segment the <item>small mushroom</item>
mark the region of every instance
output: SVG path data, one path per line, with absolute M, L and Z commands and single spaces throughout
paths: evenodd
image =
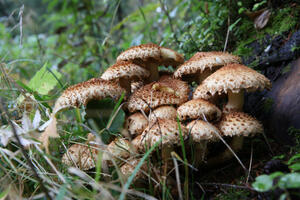
M 130 136 L 136 136 L 142 134 L 142 133 L 147 126 L 148 125 L 148 121 L 147 119 L 142 113 L 138 112 L 129 116 L 126 121 L 126 126 L 129 132 Z
M 153 110 L 154 111 L 150 113 L 148 119 L 149 117 L 149 121 L 155 122 L 157 118 L 166 119 L 171 119 L 176 120 L 177 116 L 177 112 L 175 108 L 172 106 L 161 106 L 157 108 Z
M 135 158 L 130 158 L 125 164 L 120 167 L 120 172 L 122 173 L 123 177 L 123 178 L 128 179 L 130 175 L 132 175 L 133 172 L 139 163 L 141 159 Z M 139 182 L 147 178 L 146 174 L 148 174 L 148 169 L 147 164 L 148 163 L 144 162 L 139 170 L 135 175 L 133 180 L 132 182 L 133 184 L 137 184 Z
M 179 118 L 181 121 L 189 119 L 198 119 L 198 118 L 202 119 L 206 119 L 210 121 L 214 120 L 218 120 L 221 116 L 221 111 L 218 107 L 211 103 L 205 100 L 201 99 L 194 99 L 187 102 L 186 102 L 177 108 L 177 113 L 178 111 Z
M 233 151 L 237 152 L 238 151 L 242 148 L 244 137 L 252 137 L 257 134 L 261 134 L 264 132 L 262 124 L 259 121 L 245 113 L 239 112 L 230 112 L 232 113 L 225 114 L 223 115 L 221 120 L 220 121 L 217 125 L 223 136 L 232 137 L 232 142 L 231 140 L 230 147 L 231 147 Z M 218 163 L 225 161 L 229 159 L 233 156 L 230 150 L 226 149 L 224 152 L 217 156 L 208 160 L 208 164 L 212 165 Z
M 126 89 L 127 93 L 130 94 L 131 90 L 131 82 L 134 82 L 142 80 L 147 78 L 150 76 L 150 72 L 142 67 L 138 65 L 131 62 L 128 62 L 122 61 L 115 64 L 110 67 L 102 74 L 101 78 L 105 80 L 118 80 L 120 84 L 120 86 Z
M 154 145 L 161 140 L 161 144 L 160 142 L 158 146 L 162 151 L 162 159 L 165 161 L 171 157 L 171 155 L 170 155 L 173 150 L 174 145 L 179 145 L 181 144 L 180 135 L 180 130 L 177 121 L 168 119 L 162 119 L 158 118 L 155 123 L 149 124 L 147 128 L 144 131 L 141 136 L 141 142 L 144 147 L 150 148 Z M 186 127 L 181 124 L 180 123 L 181 128 L 181 132 L 183 139 L 186 139 L 188 131 Z
M 191 139 L 195 143 L 194 148 L 194 152 L 195 157 L 194 160 L 194 164 L 197 168 L 206 155 L 207 151 L 207 143 L 210 143 L 219 140 L 219 138 L 216 134 L 220 134 L 220 131 L 213 125 L 208 122 L 207 122 L 200 120 L 193 120 L 192 122 L 188 123 L 187 127 L 189 131 Z
M 176 66 L 184 61 L 183 60 L 183 56 L 172 50 L 164 47 L 161 47 L 155 44 L 150 43 L 148 44 L 143 44 L 136 46 L 134 46 L 121 53 L 117 58 L 117 62 L 122 61 L 131 61 L 135 63 L 145 67 L 149 70 L 151 75 L 150 76 L 149 80 L 152 81 L 156 81 L 159 79 L 158 66 L 161 65 L 167 65 L 172 64 L 170 65 Z
M 201 95 L 212 96 L 216 94 L 228 93 L 228 104 L 224 107 L 223 112 L 242 111 L 244 102 L 244 90 L 248 91 L 252 91 L 267 89 L 271 89 L 271 84 L 270 80 L 263 75 L 259 73 L 254 70 L 243 65 L 237 64 L 230 64 L 223 67 L 218 70 L 205 79 L 197 88 L 194 93 L 193 97 L 194 99 L 204 97 Z
M 240 63 L 241 59 L 237 56 L 224 52 L 198 52 L 192 57 L 187 61 L 180 66 L 174 73 L 174 77 L 177 78 L 182 78 L 184 79 L 190 77 L 196 77 L 198 83 L 200 83 L 207 77 L 217 69 L 220 67 L 230 63 Z
M 84 170 L 88 170 L 94 168 L 98 157 L 98 149 L 99 147 L 94 145 L 80 144 L 73 144 L 62 157 L 62 163 L 67 165 L 70 166 L 76 166 L 81 169 Z

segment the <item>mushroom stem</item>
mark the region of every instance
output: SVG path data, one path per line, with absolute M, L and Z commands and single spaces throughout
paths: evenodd
M 158 64 L 154 62 L 149 63 L 147 64 L 147 68 L 150 72 L 150 77 L 147 79 L 151 82 L 156 81 L 159 79 Z
M 233 156 L 232 152 L 227 148 L 224 152 L 208 160 L 207 165 L 211 166 L 215 166 L 216 165 L 224 162 L 232 158 Z M 241 149 L 242 149 L 244 137 L 242 136 L 234 136 L 231 141 L 230 144 L 231 149 L 236 153 L 237 152 Z
M 237 92 L 239 93 L 233 93 L 230 89 L 228 92 L 228 102 L 226 106 L 224 107 L 223 112 L 228 113 L 234 111 L 241 111 L 243 110 L 244 98 L 244 92 L 242 91 Z
M 193 164 L 195 167 L 199 167 L 202 162 L 204 161 L 207 151 L 207 141 L 202 141 L 199 143 L 195 143 L 194 150 L 193 149 L 194 153 L 194 160 Z
M 162 150 L 162 157 L 163 163 L 166 163 L 167 161 L 171 156 L 171 152 L 173 151 L 173 147 L 170 145 L 163 147 Z

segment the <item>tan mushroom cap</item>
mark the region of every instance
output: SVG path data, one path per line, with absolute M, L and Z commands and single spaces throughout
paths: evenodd
M 239 112 L 233 112 L 224 115 L 218 125 L 219 130 L 226 136 L 253 136 L 257 133 L 262 133 L 264 132 L 262 124 L 259 121 L 245 113 Z
M 126 127 L 127 127 L 129 132 L 131 136 L 139 135 L 142 134 L 142 133 L 147 126 L 148 125 L 148 121 L 146 117 L 141 113 L 137 112 L 129 116 L 126 121 Z
M 87 81 L 71 86 L 65 90 L 62 94 L 57 100 L 54 107 L 53 112 L 54 114 L 63 109 L 69 108 L 72 107 L 78 107 L 82 105 L 86 105 L 90 100 L 99 100 L 103 99 L 107 97 L 115 98 L 119 98 L 125 90 L 123 88 L 122 89 L 118 83 L 111 81 L 104 80 L 99 78 L 94 78 Z
M 184 56 L 175 51 L 171 49 L 164 47 L 160 47 L 161 53 L 162 61 L 161 61 L 163 65 L 167 66 L 171 65 L 171 66 L 175 67 L 183 63 L 184 61 Z
M 114 159 L 117 161 L 122 161 L 122 159 L 125 159 L 129 157 L 131 153 L 135 152 L 130 143 L 127 139 L 118 137 L 107 146 L 106 150 L 103 155 L 103 160 L 111 161 L 109 160 Z M 113 163 L 109 162 L 107 163 L 110 165 Z
M 193 99 L 183 104 L 177 108 L 177 110 L 179 117 L 180 120 L 194 119 L 198 119 L 199 118 L 204 119 L 204 115 L 207 120 L 218 120 L 221 116 L 221 111 L 218 107 L 211 103 L 205 100 L 201 99 Z
M 177 78 L 182 78 L 183 76 L 200 73 L 204 72 L 206 69 L 213 70 L 213 68 L 231 63 L 240 63 L 241 59 L 237 56 L 224 52 L 198 52 L 192 57 L 187 61 L 180 66 L 174 73 L 174 77 Z
M 128 178 L 133 172 L 135 168 L 136 168 L 140 161 L 140 159 L 136 158 L 131 158 L 130 160 L 125 163 L 125 164 L 121 166 L 120 171 L 125 178 Z M 141 167 L 139 171 L 135 174 L 135 176 L 133 180 L 133 183 L 137 181 L 138 179 L 142 179 L 146 177 L 146 175 L 144 173 L 149 173 L 148 172 L 147 168 L 147 164 L 148 163 L 144 162 Z M 143 170 L 144 172 L 143 174 Z
M 137 136 L 131 141 L 132 146 L 136 149 L 138 150 L 136 151 L 142 152 L 143 152 L 143 151 L 145 147 L 144 148 L 144 143 L 142 143 L 144 139 L 143 138 L 142 134 L 141 134 Z
M 216 133 L 220 134 L 221 135 L 220 131 L 213 125 L 207 122 L 200 120 L 195 120 L 189 123 L 188 122 L 187 128 L 189 129 L 191 137 L 192 137 L 193 141 L 198 142 L 200 142 L 204 140 L 215 141 L 220 139 Z
M 128 104 L 128 108 L 130 112 L 134 112 L 140 110 L 147 112 L 150 110 L 150 106 L 153 109 L 159 106 L 164 105 L 179 105 L 183 103 L 188 100 L 189 89 L 187 83 L 179 80 L 171 79 L 166 79 L 160 82 L 153 82 L 144 86 L 135 92 L 130 98 Z
M 146 44 L 142 44 L 137 46 L 134 46 L 121 53 L 117 58 L 117 62 L 121 61 L 125 61 L 140 60 L 146 61 L 151 58 L 153 58 L 157 60 L 159 60 L 161 55 L 160 48 L 158 45 L 150 43 Z
M 142 138 L 142 144 L 147 144 L 148 148 L 156 144 L 155 143 L 161 140 L 159 147 L 162 145 L 163 146 L 169 146 L 180 145 L 180 134 L 179 127 L 177 121 L 168 119 L 162 119 L 158 118 L 156 122 L 153 124 L 149 124 L 147 128 L 144 131 L 141 136 Z M 187 136 L 188 131 L 186 127 L 180 123 L 182 136 L 185 139 Z
M 125 79 L 134 81 L 141 80 L 150 76 L 150 72 L 142 67 L 131 62 L 119 62 L 111 66 L 102 74 L 101 78 L 105 80 L 113 80 L 123 78 Z
M 62 157 L 62 163 L 63 163 L 69 166 L 77 166 L 81 169 L 84 170 L 88 170 L 94 168 L 97 160 L 98 155 L 98 151 L 96 147 L 91 145 L 89 146 L 85 144 L 73 144 Z
M 263 75 L 250 68 L 243 65 L 237 64 L 230 64 L 221 68 L 212 74 L 203 81 L 198 87 L 195 91 L 193 99 L 200 98 L 202 97 L 197 95 L 200 94 L 205 90 L 211 95 L 225 93 L 229 90 L 234 93 L 238 93 L 242 89 L 246 89 L 246 91 L 254 91 L 260 89 L 260 90 L 267 89 L 271 89 L 271 84 L 270 80 Z M 197 92 L 201 89 L 201 93 Z
M 177 116 L 177 112 L 175 108 L 172 106 L 161 106 L 157 108 L 150 113 L 148 119 L 149 117 L 149 121 L 156 121 L 157 118 L 166 119 L 171 119 L 176 120 Z

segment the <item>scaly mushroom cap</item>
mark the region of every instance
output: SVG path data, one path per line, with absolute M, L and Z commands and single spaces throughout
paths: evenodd
M 187 125 L 188 130 L 189 129 L 191 137 L 192 137 L 193 141 L 198 142 L 200 142 L 204 140 L 214 141 L 219 140 L 219 138 L 216 133 L 216 132 L 221 135 L 219 130 L 213 125 L 207 122 L 200 120 L 194 120 Z
M 221 68 L 212 74 L 203 81 L 197 88 L 194 93 L 193 99 L 200 98 L 206 89 L 206 93 L 210 93 L 211 96 L 216 93 L 220 94 L 225 93 L 229 90 L 234 93 L 238 93 L 241 89 L 246 89 L 246 91 L 254 91 L 260 89 L 260 90 L 267 89 L 271 89 L 271 84 L 270 80 L 263 75 L 259 73 L 254 70 L 243 65 L 237 64 L 230 64 Z M 200 92 L 197 90 L 201 90 Z
M 144 86 L 135 92 L 130 98 L 128 104 L 128 108 L 130 112 L 134 112 L 140 110 L 147 112 L 150 110 L 150 106 L 153 109 L 159 106 L 172 104 L 173 105 L 179 105 L 183 103 L 188 100 L 189 89 L 187 83 L 179 80 L 170 79 L 166 79 L 160 82 L 153 82 Z
M 161 52 L 160 53 L 160 48 L 159 46 L 155 44 L 150 43 L 148 44 L 143 44 L 136 46 L 134 46 L 121 53 L 117 58 L 117 62 L 123 61 L 127 61 L 140 60 L 146 61 L 151 58 L 155 59 L 156 60 L 160 60 Z
M 180 145 L 180 134 L 178 125 L 177 121 L 168 119 L 160 119 L 158 118 L 156 122 L 153 124 L 149 124 L 147 128 L 144 131 L 141 136 L 142 138 L 142 144 L 147 144 L 148 148 L 152 146 L 162 138 L 161 142 L 162 146 L 167 146 Z M 182 137 L 185 139 L 187 135 L 188 131 L 186 127 L 181 124 Z M 159 147 L 161 146 L 160 144 Z
M 102 74 L 101 78 L 105 80 L 114 80 L 122 78 L 133 81 L 141 80 L 149 77 L 150 76 L 150 72 L 142 67 L 131 62 L 125 62 L 121 61 L 123 62 L 118 62 L 110 67 Z
M 84 170 L 88 170 L 94 168 L 97 160 L 97 157 L 98 151 L 96 147 L 91 145 L 90 146 L 82 144 L 73 144 L 62 157 L 62 163 L 63 163 L 69 166 L 77 166 L 81 169 Z
M 259 121 L 245 113 L 239 112 L 233 112 L 224 115 L 218 125 L 219 130 L 226 136 L 253 136 L 257 133 L 263 133 L 263 127 L 261 123 Z
M 198 52 L 192 57 L 187 61 L 180 66 L 174 73 L 174 77 L 177 78 L 181 78 L 187 75 L 190 75 L 200 73 L 207 69 L 212 70 L 216 67 L 225 65 L 231 63 L 240 63 L 241 59 L 237 56 L 235 56 L 229 53 L 221 52 Z
M 117 161 L 128 158 L 131 155 L 129 154 L 135 150 L 133 149 L 132 149 L 129 141 L 124 138 L 117 138 L 109 144 L 106 149 L 106 151 L 103 155 L 103 160 L 105 160 L 110 161 L 111 159 L 115 159 Z M 109 166 L 113 164 L 110 162 L 108 162 Z
M 156 121 L 157 118 L 165 119 L 169 119 L 176 120 L 177 116 L 177 112 L 175 108 L 171 106 L 163 106 L 156 108 L 154 111 L 149 114 L 149 121 Z
M 207 120 L 218 120 L 221 116 L 221 111 L 218 107 L 211 103 L 205 100 L 201 99 L 193 99 L 179 106 L 177 110 L 179 117 L 180 120 L 195 119 L 201 118 L 201 119 L 207 118 Z
M 140 161 L 140 159 L 134 158 L 133 158 L 128 161 L 122 166 L 121 165 L 120 171 L 125 178 L 128 178 L 133 172 L 136 167 Z M 139 171 L 136 174 L 133 180 L 133 182 L 134 184 L 137 180 L 142 179 L 146 177 L 144 173 L 141 171 L 145 171 L 143 172 L 148 173 L 147 167 L 147 163 L 145 162 L 144 162 L 141 167 Z
M 141 142 L 143 142 L 143 138 L 141 133 L 140 135 L 136 136 L 131 142 L 132 146 L 136 149 L 138 150 L 136 151 L 143 152 L 144 148 L 144 143 Z
M 54 114 L 63 109 L 69 108 L 72 107 L 78 107 L 82 105 L 86 105 L 90 100 L 99 100 L 103 99 L 107 97 L 115 98 L 119 98 L 125 90 L 124 89 L 120 87 L 120 85 L 115 82 L 105 80 L 98 78 L 94 78 L 87 81 L 71 86 L 65 90 L 62 94 L 57 100 L 54 107 L 53 112 Z
M 134 136 L 142 134 L 142 133 L 147 126 L 148 125 L 148 121 L 146 117 L 141 113 L 137 112 L 129 116 L 126 121 L 126 127 L 127 127 L 129 132 L 131 136 Z
M 160 47 L 162 60 L 161 63 L 163 65 L 167 66 L 171 65 L 171 66 L 175 67 L 183 63 L 184 61 L 184 56 L 175 51 L 171 49 L 164 47 Z

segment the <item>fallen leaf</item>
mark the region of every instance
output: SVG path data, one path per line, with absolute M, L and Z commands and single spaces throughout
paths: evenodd
M 254 27 L 259 30 L 265 27 L 267 24 L 269 20 L 271 13 L 271 11 L 269 10 L 265 10 L 265 11 L 261 13 L 258 17 L 255 18 L 254 23 Z

